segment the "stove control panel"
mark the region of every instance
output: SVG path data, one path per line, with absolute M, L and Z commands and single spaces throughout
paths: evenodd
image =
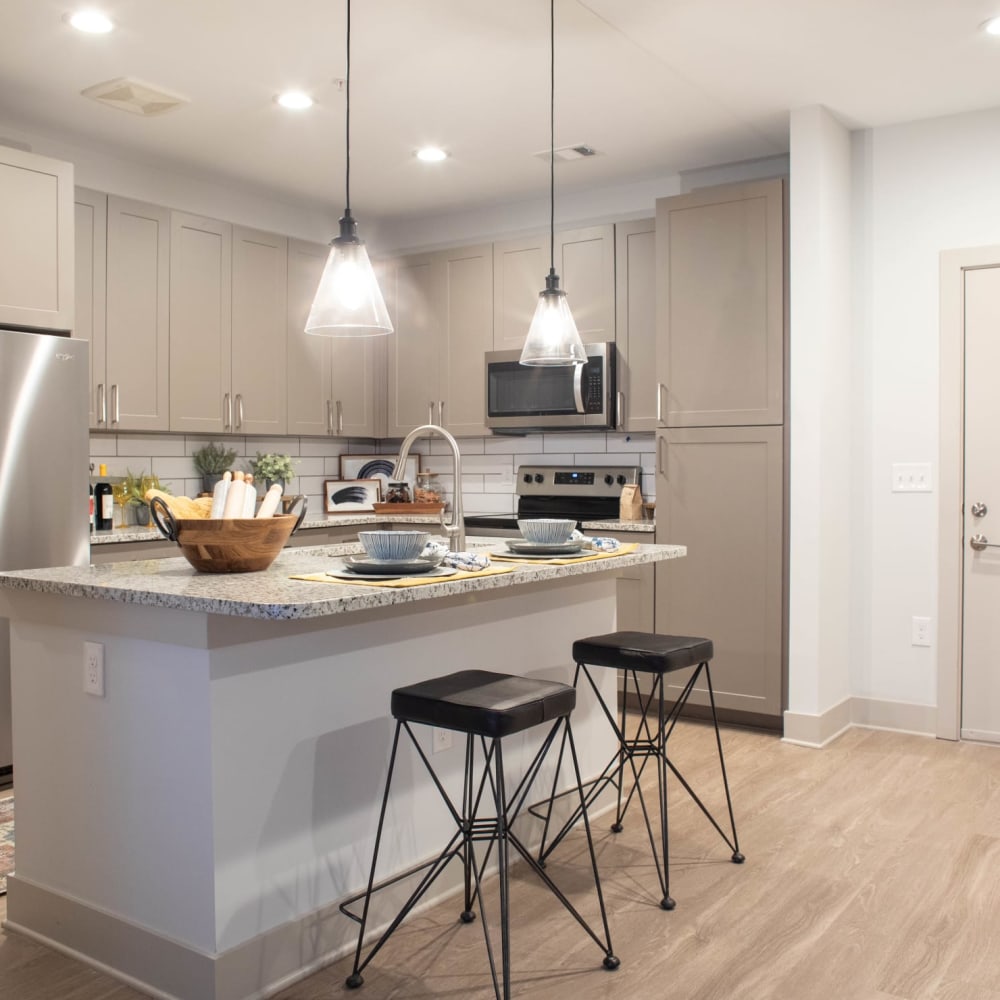
M 635 466 L 621 467 L 613 466 L 520 466 L 517 473 L 518 495 L 523 496 L 541 495 L 560 496 L 618 497 L 624 485 L 639 484 L 642 468 Z

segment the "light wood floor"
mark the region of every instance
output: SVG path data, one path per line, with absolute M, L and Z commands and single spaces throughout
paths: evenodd
M 1000 749 L 856 728 L 822 751 L 791 747 L 768 735 L 731 729 L 724 736 L 745 865 L 734 866 L 724 845 L 682 793 L 671 798 L 672 890 L 678 909 L 661 912 L 639 817 L 628 817 L 623 834 L 610 834 L 605 816 L 595 826 L 615 950 L 623 964 L 614 974 L 601 969 L 601 953 L 528 873 L 519 873 L 512 888 L 514 995 L 533 1000 L 661 1000 L 1000 1000 Z M 356 1000 L 414 1000 L 431 997 L 486 1000 L 491 996 L 480 926 L 457 923 L 457 903 L 446 903 L 404 926 L 366 972 L 366 985 L 357 993 L 342 986 L 350 964 L 343 960 L 280 994 L 280 1000 L 315 1000 L 348 996 Z M 141 994 L 14 934 L 0 935 L 0 997 L 22 1000 L 133 1000 Z M 709 789 L 714 771 L 683 762 L 700 754 L 711 731 L 689 724 L 672 739 L 672 755 L 700 791 Z M 553 876 L 582 891 L 587 881 L 579 839 L 569 839 L 549 864 Z

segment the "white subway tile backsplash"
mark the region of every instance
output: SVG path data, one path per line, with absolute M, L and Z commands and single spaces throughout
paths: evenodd
M 117 477 L 146 470 L 157 474 L 174 493 L 195 496 L 202 486 L 189 455 L 212 439 L 238 451 L 234 467 L 248 472 L 257 451 L 293 455 L 296 475 L 287 490 L 307 495 L 311 512 L 324 510 L 324 480 L 340 478 L 340 455 L 396 455 L 401 440 L 386 440 L 280 437 L 215 437 L 207 435 L 122 435 L 90 433 L 91 460 L 96 469 L 101 462 L 107 463 L 109 476 Z M 571 465 L 577 463 L 600 465 L 642 465 L 642 492 L 646 500 L 655 500 L 655 437 L 653 433 L 637 434 L 574 432 L 459 439 L 463 469 L 463 506 L 468 513 L 512 513 L 516 508 L 516 474 L 521 464 Z M 452 458 L 446 442 L 436 438 L 421 438 L 414 442 L 412 453 L 420 455 L 420 468 L 440 473 L 439 483 L 450 502 L 452 494 Z

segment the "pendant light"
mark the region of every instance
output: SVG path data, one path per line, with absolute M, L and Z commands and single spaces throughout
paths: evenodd
M 568 303 L 566 292 L 559 288 L 559 279 L 554 266 L 554 122 L 555 54 L 554 0 L 550 0 L 550 269 L 545 281 L 545 288 L 539 295 L 539 299 L 520 358 L 520 364 L 534 366 L 568 366 L 585 363 L 587 357 Z
M 350 210 L 350 66 L 351 0 L 347 0 L 346 143 L 346 205 L 343 217 L 339 220 L 340 234 L 331 241 L 329 255 L 305 327 L 306 334 L 336 337 L 375 336 L 393 333 L 393 328 L 373 268 L 364 245 L 357 235 L 357 224 Z

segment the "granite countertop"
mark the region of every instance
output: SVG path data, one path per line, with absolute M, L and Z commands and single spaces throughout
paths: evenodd
M 620 520 L 603 520 L 599 521 L 581 521 L 584 532 L 590 532 L 598 530 L 621 532 L 655 533 L 655 521 L 649 520 L 634 521 Z
M 512 573 L 402 588 L 356 586 L 339 582 L 323 583 L 289 579 L 292 574 L 316 573 L 330 569 L 336 556 L 361 552 L 360 544 L 346 544 L 285 548 L 267 571 L 241 574 L 199 574 L 181 557 L 110 563 L 102 566 L 48 568 L 0 573 L 0 588 L 206 613 L 275 620 L 309 619 L 549 580 L 603 572 L 666 559 L 684 557 L 685 546 L 643 544 L 629 554 L 565 565 L 517 564 Z M 504 546 L 501 539 L 477 538 L 470 541 L 470 550 Z

